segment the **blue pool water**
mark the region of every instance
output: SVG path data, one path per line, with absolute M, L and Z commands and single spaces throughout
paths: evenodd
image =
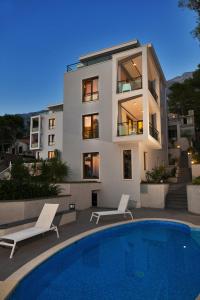
M 155 221 L 144 221 L 118 226 L 114 228 L 105 230 L 87 237 L 68 247 L 56 254 L 38 267 L 22 280 L 9 299 L 17 299 L 21 300 L 25 299 L 34 300 L 38 299 L 59 300 L 69 299 L 70 300 L 97 300 L 95 299 L 109 300 L 113 299 L 118 300 L 164 299 L 183 300 L 195 299 L 200 292 L 200 237 L 198 231 L 193 231 L 187 226 L 173 222 Z

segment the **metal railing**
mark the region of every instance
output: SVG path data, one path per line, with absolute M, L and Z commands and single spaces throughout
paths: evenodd
M 131 80 L 129 80 L 117 81 L 117 93 L 121 93 L 135 90 L 143 88 L 142 87 L 142 77 L 140 76 Z
M 98 127 L 94 129 L 83 128 L 83 134 L 82 132 L 83 139 L 90 139 L 99 138 L 99 129 Z
M 87 61 L 81 62 L 80 61 L 72 64 L 67 65 L 67 72 L 75 71 L 80 68 L 95 64 L 103 62 L 111 59 L 112 58 L 109 54 L 108 56 L 106 56 L 102 58 L 96 59 L 98 58 L 91 59 Z
M 159 132 L 155 127 L 154 128 L 150 122 L 149 125 L 149 132 L 152 137 L 158 141 L 159 141 Z
M 150 81 L 149 79 L 148 84 L 148 88 L 156 102 L 158 102 L 158 96 L 155 90 L 154 85 L 154 81 Z
M 117 135 L 120 136 L 124 136 L 135 135 L 142 134 L 143 132 L 143 121 L 141 120 L 139 121 L 134 121 L 130 124 L 129 122 L 125 122 L 119 123 L 117 125 Z M 142 122 L 142 127 L 141 125 Z M 139 125 L 140 123 L 140 127 Z

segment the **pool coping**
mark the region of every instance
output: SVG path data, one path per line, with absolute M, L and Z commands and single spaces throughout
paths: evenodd
M 12 274 L 5 280 L 0 282 L 0 300 L 5 300 L 11 293 L 20 281 L 26 276 L 34 269 L 58 252 L 68 246 L 90 235 L 101 231 L 107 229 L 121 225 L 126 224 L 139 222 L 144 221 L 149 221 L 153 220 L 158 221 L 166 221 L 178 223 L 186 225 L 192 228 L 200 230 L 200 226 L 192 223 L 178 220 L 174 219 L 162 218 L 140 218 L 142 219 L 137 219 L 129 221 L 125 221 L 114 223 L 107 225 L 88 230 L 84 232 L 74 236 L 54 246 L 36 257 L 25 264 Z M 195 299 L 200 299 L 200 294 L 199 296 Z

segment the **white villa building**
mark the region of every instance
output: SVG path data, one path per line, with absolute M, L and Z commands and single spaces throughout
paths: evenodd
M 31 117 L 30 128 L 30 150 L 34 151 L 36 158 L 48 159 L 53 158 L 55 154 L 55 149 L 62 153 L 63 137 L 63 104 L 57 104 L 55 105 L 48 106 L 48 110 L 44 112 L 39 115 L 33 116 Z
M 111 207 L 117 207 L 122 193 L 130 194 L 132 199 L 137 201 L 137 207 L 141 207 L 140 194 L 140 182 L 145 179 L 146 171 L 161 165 L 168 165 L 167 124 L 167 114 L 165 88 L 165 78 L 152 44 L 142 45 L 135 40 L 126 43 L 81 56 L 77 64 L 69 65 L 64 76 L 64 99 L 63 122 L 63 150 L 62 157 L 69 165 L 71 169 L 71 180 L 78 181 L 101 181 L 101 191 L 98 200 L 98 206 Z M 37 148 L 41 156 L 46 156 L 49 149 L 40 144 L 41 130 L 36 132 L 32 130 L 32 134 L 38 133 Z M 51 118 L 47 113 L 46 119 Z M 38 125 L 41 122 L 38 116 Z M 33 140 L 31 139 L 33 150 Z M 58 148 L 57 143 L 54 148 Z

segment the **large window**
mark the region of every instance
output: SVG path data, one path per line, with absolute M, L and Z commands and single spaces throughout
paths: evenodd
M 82 85 L 83 95 L 83 102 L 91 101 L 96 100 L 97 100 L 99 95 L 98 88 L 98 77 L 94 77 L 96 78 L 92 78 L 84 80 L 83 81 Z
M 132 163 L 131 150 L 123 150 L 123 178 L 126 179 L 132 179 Z
M 93 152 L 95 153 L 84 153 L 83 156 L 83 178 L 86 179 L 99 179 L 99 153 L 97 152 Z
M 97 114 L 92 114 L 90 115 L 84 115 L 83 118 L 83 129 L 82 131 L 83 139 L 87 139 L 98 138 L 99 136 L 99 115 Z
M 54 129 L 56 125 L 56 121 L 55 118 L 51 118 L 50 120 L 49 118 L 49 130 Z
M 55 135 L 53 134 L 49 135 L 48 136 L 48 145 L 50 146 L 55 145 Z

